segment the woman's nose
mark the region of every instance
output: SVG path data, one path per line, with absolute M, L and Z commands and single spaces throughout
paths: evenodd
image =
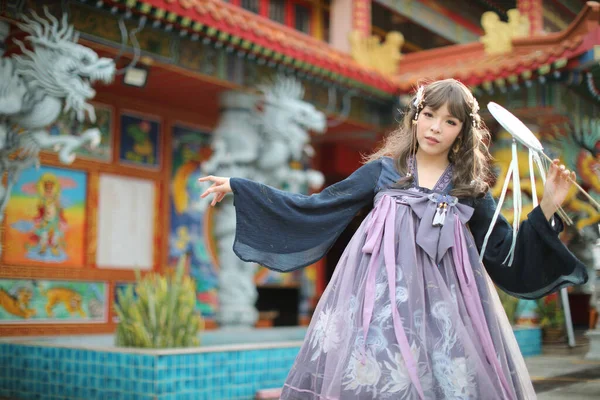
M 430 129 L 433 131 L 439 132 L 440 130 L 441 125 L 441 121 L 437 120 L 434 120 L 432 124 Z

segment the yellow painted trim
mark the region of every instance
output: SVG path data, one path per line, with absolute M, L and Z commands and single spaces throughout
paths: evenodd
M 315 0 L 313 4 L 311 16 L 311 23 L 313 27 L 312 36 L 319 40 L 324 40 L 323 23 L 322 25 L 324 9 L 323 8 L 323 0 Z

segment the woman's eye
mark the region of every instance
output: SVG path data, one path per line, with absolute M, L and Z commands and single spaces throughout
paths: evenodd
M 424 112 L 424 115 L 427 117 L 432 117 L 433 115 L 429 112 Z
M 456 126 L 457 125 L 455 121 L 449 120 L 448 123 L 453 126 Z

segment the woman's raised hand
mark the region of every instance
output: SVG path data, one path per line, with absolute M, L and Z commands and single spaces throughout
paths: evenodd
M 199 182 L 204 182 L 208 181 L 213 182 L 211 186 L 206 190 L 202 193 L 201 198 L 206 198 L 209 194 L 214 193 L 215 195 L 211 203 L 211 206 L 214 206 L 224 198 L 227 193 L 231 193 L 232 191 L 230 184 L 230 178 L 225 177 L 207 176 L 198 179 Z
M 554 159 L 549 169 L 542 199 L 540 205 L 545 215 L 548 219 L 552 216 L 563 203 L 573 186 L 573 182 L 576 181 L 576 177 L 575 173 L 568 170 L 564 165 L 560 164 L 558 159 Z

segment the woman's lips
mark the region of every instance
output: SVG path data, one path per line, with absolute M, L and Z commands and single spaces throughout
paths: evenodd
M 433 144 L 437 144 L 440 142 L 436 139 L 431 137 L 427 137 L 424 139 L 426 139 L 428 143 Z

